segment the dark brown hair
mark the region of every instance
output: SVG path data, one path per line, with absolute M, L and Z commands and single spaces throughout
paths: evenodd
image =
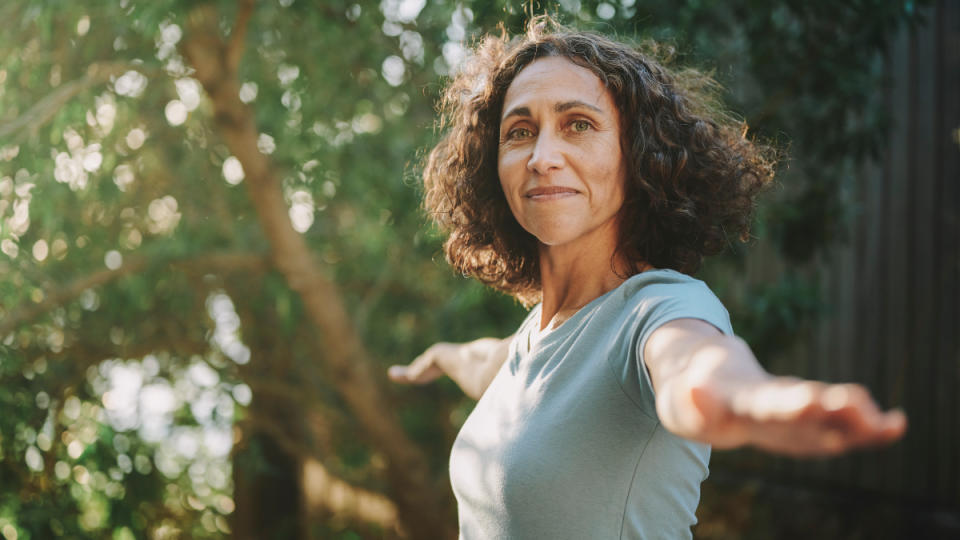
M 646 263 L 690 274 L 698 269 L 704 256 L 720 253 L 730 237 L 747 240 L 755 196 L 773 177 L 774 150 L 745 138 L 746 126 L 720 108 L 713 79 L 693 69 L 671 70 L 656 60 L 655 46 L 647 53 L 596 34 L 567 30 L 545 16 L 531 20 L 527 34 L 508 41 L 506 36 L 485 38 L 448 85 L 440 105 L 440 127 L 445 134 L 428 155 L 423 177 L 425 189 L 424 208 L 448 236 L 444 246 L 448 261 L 457 271 L 512 295 L 527 305 L 538 301 L 541 291 L 537 240 L 517 223 L 507 204 L 497 176 L 499 125 L 505 93 L 518 73 L 537 58 L 561 56 L 593 72 L 611 93 L 621 120 L 621 144 L 626 172 L 625 200 L 619 216 L 618 255 L 634 274 Z

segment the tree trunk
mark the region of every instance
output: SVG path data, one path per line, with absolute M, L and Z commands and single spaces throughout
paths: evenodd
M 232 515 L 232 537 L 241 540 L 285 540 L 306 538 L 302 529 L 301 508 L 300 467 L 297 459 L 283 450 L 270 435 L 254 431 L 233 454 L 233 470 L 235 510 Z M 251 403 L 252 408 L 262 401 L 258 399 Z
M 271 261 L 302 299 L 306 313 L 319 331 L 325 355 L 317 360 L 324 362 L 333 379 L 331 383 L 342 397 L 374 447 L 386 457 L 391 498 L 396 503 L 404 532 L 412 538 L 439 539 L 451 537 L 455 533 L 443 518 L 447 515 L 430 479 L 425 457 L 403 432 L 392 406 L 384 400 L 384 377 L 375 375 L 371 359 L 355 330 L 337 288 L 318 267 L 304 239 L 291 225 L 280 185 L 269 159 L 257 149 L 258 134 L 251 109 L 240 101 L 236 71 L 243 49 L 247 23 L 252 13 L 253 2 L 243 1 L 228 44 L 218 37 L 216 12 L 208 4 L 191 13 L 187 39 L 183 43 L 183 51 L 213 103 L 217 128 L 231 152 L 240 161 L 245 173 L 245 185 L 271 247 Z

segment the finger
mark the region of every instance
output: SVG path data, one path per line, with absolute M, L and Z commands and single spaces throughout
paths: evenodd
M 906 416 L 900 411 L 892 411 L 887 413 L 883 413 L 879 421 L 879 425 L 875 431 L 857 441 L 856 446 L 866 447 L 871 446 L 879 446 L 891 444 L 903 437 L 906 431 L 907 425 Z
M 885 413 L 881 411 L 866 389 L 859 385 L 834 385 L 825 390 L 821 400 L 823 407 L 827 414 L 827 422 L 836 424 L 852 432 L 853 437 L 861 439 L 864 443 L 880 442 L 901 436 L 906 426 L 906 419 L 901 410 Z
M 388 376 L 396 382 L 407 384 L 423 384 L 431 382 L 440 377 L 443 373 L 441 369 L 435 365 L 431 356 L 427 354 L 423 354 L 417 358 L 407 366 L 398 365 L 392 366 L 388 369 Z
M 829 429 L 822 434 L 819 442 L 820 446 L 817 453 L 821 455 L 829 455 L 842 452 L 850 446 L 850 443 L 848 435 L 839 430 Z
M 895 409 L 884 414 L 882 422 L 882 437 L 887 442 L 892 442 L 902 437 L 906 433 L 908 421 L 905 413 L 899 409 Z
M 829 430 L 836 431 L 845 441 L 843 449 L 863 448 L 890 444 L 903 436 L 906 430 L 906 417 L 902 411 L 897 410 L 884 413 L 878 411 L 872 414 L 872 418 L 867 419 L 862 416 L 863 412 L 855 409 L 845 409 L 837 413 L 844 416 L 843 420 L 831 419 Z
M 389 367 L 387 373 L 390 380 L 397 383 L 406 384 L 425 384 L 431 382 L 439 377 L 443 373 L 437 368 L 429 368 L 425 370 L 415 370 L 413 366 L 394 365 Z
M 399 365 L 393 365 L 388 368 L 387 373 L 389 379 L 394 382 L 401 383 L 408 383 L 410 382 L 407 371 L 408 371 L 407 366 Z
M 855 449 L 873 447 L 889 444 L 902 437 L 906 429 L 906 418 L 902 411 L 896 410 L 885 413 L 879 413 L 881 428 L 875 428 L 868 425 L 858 410 L 848 408 L 830 413 L 822 410 L 818 413 L 819 406 L 811 406 L 809 410 L 796 419 L 787 421 L 770 421 L 758 423 L 752 433 L 752 444 L 763 449 L 800 458 L 835 456 Z
M 815 403 L 815 386 L 807 382 L 787 383 L 776 382 L 771 384 L 764 385 L 750 392 L 735 396 L 733 400 L 733 409 L 735 413 L 751 419 L 757 422 L 765 422 L 790 421 L 811 410 L 811 405 Z
M 820 404 L 826 412 L 841 411 L 859 411 L 865 419 L 878 426 L 882 417 L 880 410 L 865 387 L 854 384 L 838 384 L 827 386 L 820 395 Z
M 430 369 L 434 364 L 434 359 L 432 354 L 428 351 L 414 359 L 414 361 L 407 367 L 406 374 L 409 379 L 413 382 L 428 382 L 423 380 L 427 376 Z

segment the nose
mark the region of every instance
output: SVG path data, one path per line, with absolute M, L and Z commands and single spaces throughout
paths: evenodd
M 527 164 L 528 170 L 541 174 L 546 174 L 552 170 L 561 168 L 563 165 L 563 156 L 560 147 L 560 141 L 557 141 L 555 137 L 548 133 L 541 133 L 537 138 L 536 142 L 533 147 L 532 152 Z

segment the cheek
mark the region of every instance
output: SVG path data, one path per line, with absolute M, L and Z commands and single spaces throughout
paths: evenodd
M 604 206 L 615 206 L 619 208 L 625 199 L 625 173 L 622 163 L 606 164 L 599 166 L 594 170 L 602 171 L 598 176 L 600 195 Z
M 516 204 L 515 205 L 514 195 L 516 191 L 513 187 L 512 176 L 510 172 L 510 167 L 506 166 L 502 156 L 498 158 L 497 174 L 500 187 L 508 206 L 515 218 L 517 217 Z
M 498 155 L 497 172 L 500 184 L 508 200 L 512 198 L 519 184 L 523 181 L 523 167 L 520 163 L 518 172 L 517 156 L 510 152 L 505 152 Z
M 617 148 L 611 150 L 609 145 L 597 146 L 578 153 L 576 161 L 579 165 L 579 172 L 590 186 L 595 194 L 602 196 L 612 196 L 623 191 L 624 183 L 624 172 L 625 168 Z
M 505 179 L 507 175 L 502 159 L 498 160 L 497 172 L 498 180 L 505 193 L 507 190 L 507 182 Z

